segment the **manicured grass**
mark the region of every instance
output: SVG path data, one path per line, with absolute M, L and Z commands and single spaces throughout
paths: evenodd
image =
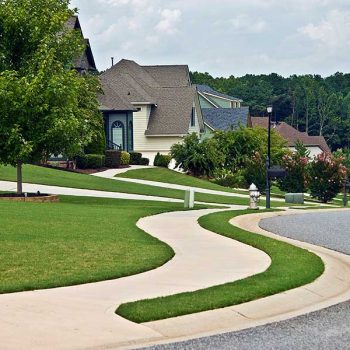
M 180 199 L 184 199 L 185 194 L 183 190 L 170 189 L 134 183 L 128 183 L 111 179 L 100 178 L 94 176 L 58 170 L 42 167 L 30 165 L 23 166 L 23 181 L 27 183 L 32 183 L 75 188 L 90 189 L 95 190 L 136 194 Z M 196 193 L 196 200 L 204 202 L 228 204 L 247 204 L 247 199 L 232 197 L 199 193 Z M 0 180 L 12 181 L 16 181 L 16 168 L 10 167 L 0 166 Z
M 128 183 L 111 179 L 101 178 L 94 176 L 58 170 L 42 167 L 30 165 L 23 166 L 23 182 L 30 183 L 57 186 L 105 191 L 137 194 L 180 199 L 184 199 L 185 193 L 181 190 L 172 189 L 133 183 Z M 202 202 L 227 204 L 248 205 L 248 198 L 244 198 L 220 195 L 216 195 L 201 193 L 195 193 L 195 200 Z M 16 181 L 16 168 L 10 167 L 0 166 L 0 180 L 12 181 Z M 272 203 L 273 206 L 283 206 L 283 203 Z M 263 205 L 263 200 L 260 205 Z
M 155 168 L 133 169 L 128 171 L 124 173 L 116 175 L 116 177 L 139 179 L 158 182 L 175 184 L 184 186 L 195 187 L 212 190 L 224 192 L 235 193 L 233 189 L 216 184 L 207 180 L 202 179 L 198 178 L 182 173 L 177 172 L 169 169 L 160 167 Z M 244 194 L 248 194 L 247 192 Z
M 0 293 L 5 293 L 80 284 L 117 278 L 143 272 L 160 266 L 173 257 L 173 250 L 167 245 L 137 228 L 136 223 L 139 218 L 168 211 L 182 210 L 183 205 L 170 203 L 61 196 L 61 203 L 20 203 L 0 201 Z
M 245 279 L 192 292 L 178 294 L 159 298 L 144 300 L 122 304 L 116 311 L 117 314 L 132 321 L 139 323 L 163 319 L 235 305 L 278 293 L 310 283 L 324 272 L 324 264 L 319 257 L 307 251 L 289 244 L 242 230 L 229 224 L 231 218 L 238 215 L 246 214 L 248 211 L 234 212 L 228 211 L 211 214 L 200 218 L 199 222 L 202 227 L 217 233 L 250 245 L 267 253 L 273 259 L 270 267 L 264 272 Z

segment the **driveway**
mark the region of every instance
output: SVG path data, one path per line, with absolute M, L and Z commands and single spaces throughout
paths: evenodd
M 160 345 L 147 348 L 154 350 L 197 349 L 224 349 L 251 350 L 255 349 L 274 350 L 299 349 L 318 350 L 348 350 L 350 342 L 350 300 L 343 303 L 315 312 L 284 321 L 242 331 L 234 332 L 182 342 L 165 345 Z M 275 233 L 299 240 L 319 245 L 350 254 L 350 211 L 345 212 L 325 212 L 287 216 L 281 216 L 263 220 L 261 224 L 262 228 Z

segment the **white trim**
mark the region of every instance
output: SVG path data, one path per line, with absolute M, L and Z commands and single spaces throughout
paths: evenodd
M 153 105 L 156 103 L 148 102 L 130 102 L 130 104 L 135 105 Z
M 206 126 L 213 131 L 215 131 L 215 129 L 211 127 L 208 123 L 204 122 L 205 127 Z
M 207 96 L 205 96 L 201 93 L 203 92 L 197 91 L 200 96 L 202 97 L 213 106 L 216 108 L 219 108 L 219 106 L 217 105 L 206 97 Z
M 229 101 L 239 102 L 243 102 L 243 100 L 235 98 L 233 98 L 231 99 L 220 96 L 206 92 L 204 92 L 202 93 L 216 98 L 217 98 Z
M 145 134 L 146 137 L 183 137 L 187 135 L 189 134 L 153 134 L 151 135 Z

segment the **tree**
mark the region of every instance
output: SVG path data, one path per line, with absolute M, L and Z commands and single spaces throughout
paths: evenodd
M 199 139 L 196 133 L 192 133 L 184 138 L 182 143 L 174 144 L 171 148 L 171 156 L 176 160 L 176 167 L 181 167 L 184 171 L 189 172 L 195 176 L 201 176 L 205 175 L 209 177 L 212 176 L 215 170 L 223 166 L 224 159 L 224 155 L 218 147 L 217 141 L 213 139 L 206 139 L 202 141 Z
M 63 154 L 70 157 L 82 150 L 84 146 L 92 140 L 100 130 L 102 118 L 98 110 L 97 93 L 101 90 L 98 80 L 92 76 L 78 74 L 73 68 L 73 61 L 81 55 L 85 45 L 80 32 L 69 30 L 66 25 L 67 20 L 78 12 L 69 8 L 69 0 L 1 0 L 0 5 L 0 163 L 7 165 L 17 166 L 17 193 L 22 194 L 22 163 L 35 162 L 48 158 L 51 154 Z

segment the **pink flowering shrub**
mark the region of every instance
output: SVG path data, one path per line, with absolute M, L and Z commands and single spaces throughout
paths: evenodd
M 342 163 L 343 159 L 341 157 L 335 158 L 330 154 L 322 153 L 314 158 L 312 162 L 309 165 L 309 170 L 308 174 L 309 182 L 309 186 L 310 192 L 312 197 L 316 198 L 325 203 L 333 199 L 341 190 L 345 179 L 346 173 L 346 168 Z
M 259 152 L 255 151 L 252 157 L 246 161 L 244 172 L 244 177 L 246 184 L 246 186 L 250 186 L 253 182 L 258 188 L 261 193 L 265 193 L 266 185 L 266 175 L 265 160 L 263 156 Z
M 286 170 L 286 176 L 278 181 L 279 188 L 283 191 L 290 193 L 302 193 L 306 192 L 308 187 L 307 170 L 309 159 L 307 156 L 303 156 L 298 153 L 294 153 L 290 154 L 286 154 L 282 159 L 282 165 Z

